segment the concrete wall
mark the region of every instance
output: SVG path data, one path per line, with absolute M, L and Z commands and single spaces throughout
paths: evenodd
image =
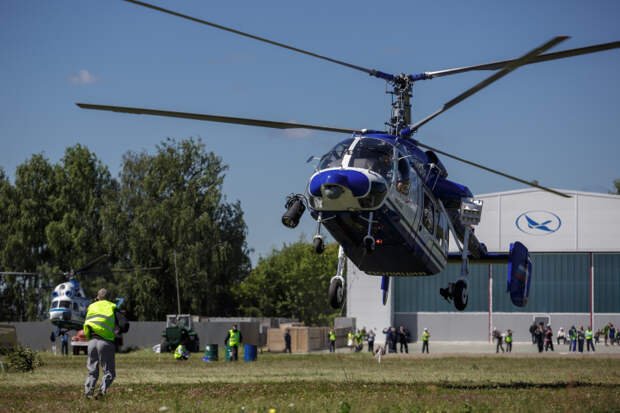
M 489 313 L 474 313 L 444 312 L 442 313 L 395 313 L 393 325 L 397 327 L 402 325 L 409 329 L 413 341 L 418 340 L 424 328 L 428 328 L 433 340 L 440 341 L 489 341 Z M 577 326 L 582 325 L 586 328 L 590 325 L 590 313 L 553 313 L 549 314 L 533 313 L 492 313 L 490 329 L 496 328 L 502 332 L 508 329 L 513 330 L 513 338 L 515 342 L 527 342 L 531 340 L 529 328 L 535 318 L 547 317 L 555 335 L 561 326 L 567 331 L 573 325 Z M 616 327 L 620 326 L 620 314 L 595 314 L 593 330 L 601 328 L 610 321 Z M 378 334 L 377 341 L 385 339 Z
M 131 321 L 129 332 L 123 335 L 123 348 L 150 348 L 161 342 L 161 334 L 165 328 L 166 322 L 139 322 Z M 34 350 L 51 350 L 50 333 L 56 329 L 48 320 L 39 322 L 29 322 L 7 323 L 16 326 L 18 341 L 24 346 L 28 346 Z M 194 327 L 199 337 L 201 349 L 207 344 L 217 344 L 223 347 L 225 336 L 233 324 L 229 321 L 220 321 L 216 322 L 208 322 L 194 323 Z M 243 337 L 243 344 L 259 345 L 261 337 L 259 333 L 259 322 L 239 322 L 238 325 Z M 77 332 L 71 331 L 68 335 L 73 336 Z M 61 344 L 57 342 L 58 352 Z

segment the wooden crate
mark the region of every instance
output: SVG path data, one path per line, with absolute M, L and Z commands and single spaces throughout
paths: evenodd
M 269 328 L 267 331 L 267 344 L 269 352 L 283 352 L 285 347 L 284 335 L 287 329 L 291 336 L 291 351 L 294 353 L 307 353 L 313 351 L 325 350 L 329 348 L 329 327 L 321 327 L 289 326 L 286 328 Z M 335 329 L 336 335 L 336 348 L 345 347 L 347 343 L 347 338 L 350 328 L 339 328 Z
M 278 328 L 268 328 L 267 331 L 267 343 L 268 351 L 273 352 L 283 352 L 285 348 L 284 331 Z

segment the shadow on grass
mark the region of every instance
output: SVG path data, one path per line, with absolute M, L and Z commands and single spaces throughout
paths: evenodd
M 592 387 L 606 389 L 616 389 L 620 387 L 620 385 L 611 383 L 596 383 L 576 381 L 571 381 L 567 382 L 538 383 L 520 382 L 498 383 L 483 383 L 469 384 L 442 382 L 436 383 L 426 383 L 426 385 L 434 385 L 443 389 L 456 390 L 481 390 L 504 389 L 513 389 L 517 390 L 522 389 L 564 389 L 569 388 Z

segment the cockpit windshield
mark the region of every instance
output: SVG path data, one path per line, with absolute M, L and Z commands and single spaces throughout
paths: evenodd
M 351 159 L 349 167 L 368 169 L 380 174 L 390 182 L 393 174 L 393 145 L 379 139 L 365 138 L 359 141 L 352 150 Z
M 320 161 L 318 166 L 318 170 L 321 170 L 329 168 L 342 167 L 342 160 L 347 150 L 354 141 L 353 137 L 348 139 L 343 141 L 338 144 L 322 157 Z

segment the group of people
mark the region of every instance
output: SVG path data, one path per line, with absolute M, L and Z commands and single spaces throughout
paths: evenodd
M 396 353 L 398 344 L 400 344 L 400 353 L 408 353 L 408 344 L 410 340 L 410 333 L 408 329 L 401 325 L 398 330 L 394 327 L 388 327 L 382 330 L 385 335 L 385 342 L 386 348 L 389 353 Z
M 347 346 L 353 351 L 362 351 L 364 341 L 367 341 L 367 351 L 376 354 L 377 352 L 402 353 L 409 353 L 410 331 L 402 325 L 397 330 L 396 327 L 387 327 L 382 330 L 385 335 L 385 345 L 375 348 L 375 341 L 376 335 L 374 330 L 366 331 L 365 327 L 360 330 L 351 330 L 347 335 Z M 422 352 L 429 353 L 429 347 L 430 333 L 426 327 L 422 334 L 423 345 Z M 329 334 L 330 352 L 335 352 L 336 334 L 334 329 L 330 329 Z
M 373 330 L 371 330 L 367 333 L 365 329 L 354 331 L 356 330 L 352 330 L 347 333 L 347 345 L 350 349 L 352 351 L 358 352 L 363 350 L 363 345 L 364 341 L 368 341 L 368 351 L 372 352 L 374 347 L 374 343 L 375 335 Z M 335 331 L 333 328 L 330 332 L 330 352 L 335 352 Z
M 513 333 L 511 329 L 509 329 L 504 333 L 500 332 L 494 327 L 492 334 L 493 341 L 496 341 L 496 354 L 501 350 L 502 353 L 506 352 L 511 353 L 512 351 L 512 345 L 513 339 L 512 337 Z M 506 349 L 505 351 L 503 345 L 504 341 L 506 344 Z
M 564 344 L 569 344 L 569 352 L 578 352 L 583 353 L 585 344 L 588 352 L 590 351 L 595 352 L 595 348 L 594 344 L 598 342 L 601 334 L 600 330 L 594 333 L 590 325 L 585 330 L 582 324 L 578 328 L 574 325 L 566 332 L 562 326 L 558 331 L 556 340 L 559 346 L 561 341 Z M 550 325 L 545 326 L 543 322 L 537 324 L 534 322 L 529 329 L 532 339 L 532 343 L 537 345 L 539 352 L 551 350 L 554 351 L 553 340 L 553 331 Z M 607 346 L 607 339 L 609 332 L 605 336 L 605 343 Z M 605 328 L 611 324 L 610 322 Z

